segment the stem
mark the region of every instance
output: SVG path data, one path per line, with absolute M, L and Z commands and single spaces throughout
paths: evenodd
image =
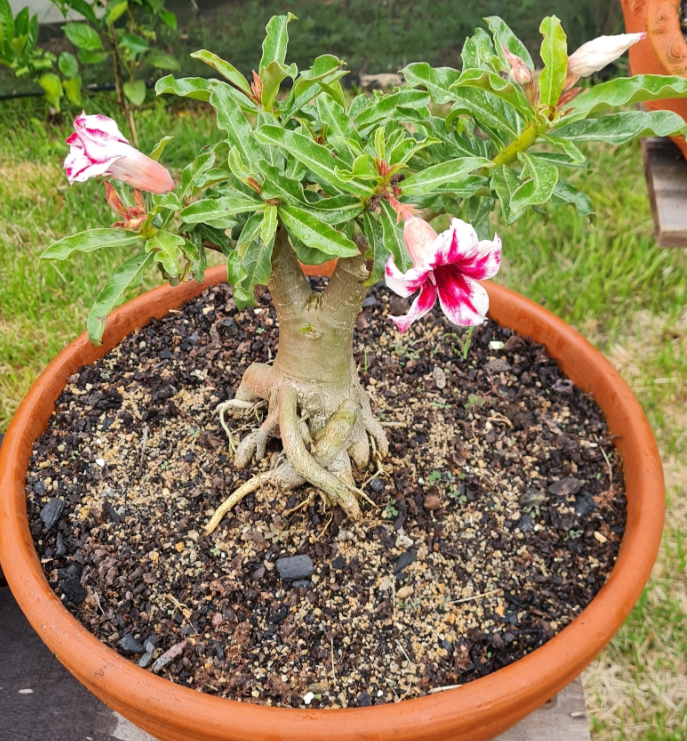
M 534 144 L 539 135 L 542 131 L 542 123 L 531 123 L 523 132 L 520 137 L 509 145 L 503 150 L 492 160 L 495 166 L 503 164 L 508 165 L 512 164 L 517 158 L 518 154 L 526 150 Z

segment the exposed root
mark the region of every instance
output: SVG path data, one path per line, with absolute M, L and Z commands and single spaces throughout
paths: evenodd
M 269 471 L 258 475 L 246 482 L 218 507 L 211 519 L 205 528 L 204 534 L 209 535 L 218 527 L 221 521 L 228 512 L 246 496 L 255 491 L 272 478 L 273 471 Z

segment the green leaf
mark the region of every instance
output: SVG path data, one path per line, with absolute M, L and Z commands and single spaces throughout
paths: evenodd
M 110 3 L 108 6 L 109 9 L 107 13 L 107 24 L 110 25 L 114 24 L 119 18 L 127 12 L 128 8 L 128 0 L 121 0 L 121 2 Z
M 154 49 L 146 56 L 146 62 L 152 66 L 158 69 L 177 71 L 181 68 L 179 62 L 173 55 Z
M 510 65 L 507 61 L 503 52 L 502 47 L 504 47 L 513 54 L 521 58 L 530 69 L 534 72 L 535 66 L 530 54 L 526 47 L 514 34 L 505 22 L 499 16 L 491 16 L 484 19 L 493 35 L 495 44 L 495 50 L 504 65 L 505 69 L 509 69 Z
M 433 102 L 440 105 L 451 102 L 455 97 L 449 90 L 452 84 L 456 82 L 460 76 L 460 72 L 449 67 L 434 68 L 425 62 L 409 64 L 401 71 L 407 83 L 414 87 L 424 87 L 430 95 Z
M 241 73 L 232 65 L 211 52 L 203 49 L 189 55 L 194 59 L 198 59 L 213 68 L 234 85 L 248 96 L 252 96 L 252 92 L 249 84 L 245 76 Z
M 358 252 L 356 245 L 342 233 L 321 221 L 316 217 L 304 210 L 293 206 L 281 205 L 279 209 L 279 216 L 289 232 L 304 242 L 307 246 L 320 251 L 332 257 L 354 257 Z
M 79 23 L 67 23 L 61 28 L 69 40 L 79 49 L 92 52 L 98 51 L 102 49 L 102 43 L 99 35 L 93 28 L 85 24 Z
M 239 250 L 250 242 L 259 238 L 262 229 L 263 221 L 263 213 L 257 213 L 250 216 L 245 223 L 237 241 L 236 248 Z
M 341 180 L 346 182 L 353 179 L 358 178 L 362 180 L 368 180 L 381 181 L 381 177 L 377 171 L 374 159 L 371 155 L 365 153 L 358 156 L 353 163 L 350 170 L 343 168 L 336 168 L 337 175 Z
M 154 256 L 149 253 L 140 253 L 130 258 L 119 267 L 107 282 L 99 294 L 88 316 L 87 323 L 87 329 L 90 341 L 95 345 L 101 344 L 107 316 L 118 305 L 122 303 L 126 290 L 141 283 L 144 271 L 154 261 Z
M 238 249 L 247 276 L 234 288 L 234 298 L 238 309 L 254 304 L 254 288 L 258 285 L 268 285 L 271 273 L 271 260 L 274 244 L 274 238 L 266 243 L 261 240 L 257 239 Z
M 425 108 L 430 100 L 430 94 L 417 90 L 406 89 L 380 97 L 355 117 L 356 126 L 360 129 L 396 115 L 398 106 L 413 109 Z
M 274 238 L 278 223 L 278 214 L 277 207 L 273 205 L 268 205 L 264 211 L 260 231 L 260 238 L 265 243 L 269 243 Z
M 255 137 L 263 143 L 277 146 L 288 152 L 305 165 L 308 169 L 328 182 L 341 189 L 360 196 L 368 196 L 374 191 L 374 187 L 358 180 L 341 181 L 337 174 L 337 169 L 339 162 L 327 148 L 315 142 L 310 138 L 296 132 L 283 129 L 277 126 L 264 126 L 255 131 Z
M 60 109 L 60 98 L 61 100 L 63 90 L 60 78 L 55 73 L 46 73 L 39 78 L 38 83 L 44 89 L 46 97 L 50 104 L 59 111 Z
M 171 75 L 167 75 L 156 82 L 155 89 L 156 95 L 167 94 L 174 94 L 183 97 L 209 101 L 210 97 L 209 81 L 202 78 L 188 78 L 176 79 Z
M 639 75 L 629 78 L 618 78 L 605 83 L 600 83 L 585 91 L 571 102 L 572 112 L 563 119 L 562 123 L 583 118 L 593 112 L 610 107 L 616 107 L 649 101 L 673 98 L 682 98 L 687 97 L 687 78 L 671 76 L 655 75 Z
M 150 46 L 146 40 L 135 34 L 131 33 L 123 33 L 119 39 L 119 45 L 130 50 L 130 52 L 135 55 L 143 53 L 149 50 Z
M 183 254 L 189 263 L 189 269 L 191 274 L 196 282 L 202 283 L 204 279 L 204 273 L 207 267 L 207 258 L 205 249 L 202 245 L 202 240 L 198 240 L 198 245 L 183 237 L 183 242 L 181 249 Z
M 368 243 L 368 250 L 364 256 L 366 260 L 372 260 L 373 264 L 370 272 L 370 276 L 364 281 L 364 285 L 374 285 L 380 281 L 383 277 L 386 264 L 391 253 L 389 249 L 385 246 L 382 226 L 372 215 L 368 210 L 363 215 L 363 231 Z
M 183 203 L 177 194 L 172 191 L 164 194 L 152 194 L 150 196 L 155 213 L 159 213 L 164 209 L 170 210 L 175 212 L 183 208 Z
M 306 203 L 302 186 L 300 182 L 283 174 L 279 169 L 263 161 L 259 162 L 260 169 L 265 174 L 265 179 L 262 185 L 261 195 L 263 199 L 277 199 L 298 205 Z
M 413 266 L 403 239 L 403 231 L 397 223 L 397 215 L 386 199 L 380 202 L 381 212 L 381 224 L 383 232 L 384 246 L 394 256 L 394 262 L 401 271 L 405 272 Z
M 80 76 L 77 76 L 71 79 L 66 79 L 61 82 L 66 96 L 70 103 L 77 106 L 81 104 L 81 94 L 82 80 Z
M 297 68 L 293 65 L 286 67 L 280 63 L 275 61 L 260 70 L 260 79 L 263 85 L 261 97 L 261 103 L 265 111 L 271 112 L 282 81 L 288 77 L 294 78 L 297 74 Z
M 79 13 L 92 23 L 97 23 L 97 18 L 92 5 L 84 0 L 69 0 L 69 4 L 71 8 Z
M 360 199 L 349 195 L 344 194 L 333 197 L 325 198 L 313 203 L 310 203 L 306 206 L 302 206 L 303 209 L 313 214 L 321 221 L 332 226 L 349 223 L 361 213 L 364 208 L 364 204 Z
M 560 137 L 556 135 L 542 134 L 541 137 L 549 144 L 553 145 L 562 154 L 546 152 L 532 152 L 537 156 L 548 160 L 553 164 L 559 163 L 563 166 L 570 167 L 587 167 L 589 162 L 587 158 L 570 139 Z
M 176 15 L 172 12 L 167 10 L 163 10 L 159 12 L 160 19 L 170 28 L 173 30 L 177 30 L 177 20 Z
M 470 69 L 464 71 L 453 85 L 451 90 L 455 91 L 460 88 L 469 87 L 480 89 L 503 100 L 516 110 L 524 115 L 527 120 L 534 120 L 534 111 L 525 96 L 520 86 L 493 73 L 485 70 Z
M 210 102 L 217 111 L 217 125 L 227 133 L 228 139 L 232 145 L 237 147 L 243 159 L 252 162 L 265 157 L 262 149 L 255 140 L 252 127 L 242 112 L 237 102 L 230 93 L 231 89 L 227 83 L 210 82 L 211 97 Z
M 503 165 L 498 165 L 491 170 L 491 180 L 490 184 L 492 189 L 496 194 L 500 203 L 503 217 L 507 224 L 512 224 L 518 219 L 522 212 L 516 212 L 511 207 L 511 202 L 513 195 L 517 190 L 521 184 L 515 173 L 509 166 Z
M 131 103 L 136 106 L 140 106 L 145 101 L 146 91 L 145 82 L 142 80 L 138 80 L 134 82 L 125 82 L 122 87 L 124 94 Z
M 508 116 L 506 110 L 508 106 L 499 98 L 489 94 L 483 90 L 472 87 L 463 87 L 455 90 L 456 100 L 446 121 L 446 126 L 451 126 L 456 116 L 464 113 L 469 115 L 481 129 L 487 133 L 493 141 L 503 146 L 507 144 L 509 134 L 515 140 L 519 135 L 518 128 Z
M 237 249 L 233 249 L 227 257 L 227 280 L 232 285 L 236 285 L 242 282 L 248 275 Z
M 544 37 L 541 47 L 541 57 L 544 63 L 544 68 L 539 77 L 540 97 L 541 104 L 555 108 L 560 97 L 567 74 L 568 57 L 566 36 L 561 26 L 560 21 L 556 16 L 550 16 L 543 20 L 540 27 L 540 31 Z
M 441 143 L 438 139 L 427 137 L 423 140 L 419 140 L 412 138 L 407 138 L 402 140 L 393 148 L 389 154 L 388 161 L 391 166 L 398 164 L 404 164 L 409 161 L 412 157 L 427 147 Z
M 662 137 L 687 133 L 687 125 L 679 115 L 671 111 L 629 111 L 606 115 L 600 118 L 581 120 L 556 129 L 555 133 L 557 137 L 576 142 L 601 141 L 614 145 L 620 145 L 639 137 L 655 136 Z
M 516 211 L 528 206 L 539 205 L 545 203 L 550 199 L 558 180 L 559 175 L 557 167 L 523 152 L 519 152 L 518 157 L 525 165 L 521 174 L 521 179 L 530 176 L 528 180 L 519 187 L 512 196 L 510 205 L 512 210 Z
M 462 70 L 473 69 L 483 69 L 495 72 L 500 72 L 500 60 L 496 53 L 493 41 L 490 35 L 483 28 L 477 28 L 474 35 L 466 39 L 461 53 L 462 65 Z
M 184 238 L 178 235 L 166 231 L 160 230 L 146 242 L 146 251 L 152 253 L 156 261 L 160 263 L 166 275 L 172 280 L 177 279 L 181 276 L 179 264 L 179 259 L 181 255 L 181 247 L 184 243 Z
M 447 183 L 454 185 L 459 185 L 461 180 L 474 171 L 483 167 L 488 168 L 492 166 L 491 161 L 485 158 L 477 157 L 465 157 L 452 160 L 431 166 L 410 176 L 401 183 L 402 194 L 409 196 L 434 192 Z
M 215 163 L 215 156 L 214 152 L 205 152 L 197 157 L 183 169 L 181 179 L 181 195 L 188 196 L 192 194 L 194 189 L 201 186 L 197 182 Z
M 7 0 L 0 0 L 0 49 L 1 51 L 3 38 L 6 40 L 12 39 L 15 35 L 15 27 L 13 11 Z
M 298 77 L 281 109 L 282 120 L 285 120 L 304 107 L 322 89 L 328 89 L 333 92 L 332 86 L 341 77 L 349 73 L 339 67 L 344 63 L 333 55 L 326 54 L 316 58 L 311 68 L 302 72 Z M 336 98 L 336 93 L 332 97 Z
M 551 202 L 555 206 L 566 204 L 571 204 L 575 206 L 579 215 L 583 217 L 590 217 L 592 221 L 596 221 L 596 216 L 592 202 L 588 196 L 580 191 L 568 182 L 563 180 L 559 180 L 556 185 L 551 198 Z
M 175 138 L 172 136 L 165 136 L 159 141 L 148 156 L 155 161 L 159 161 L 161 155 L 169 142 Z
M 65 78 L 70 79 L 75 77 L 79 71 L 78 63 L 76 57 L 68 52 L 62 52 L 58 61 L 58 67 Z
M 107 228 L 101 228 L 86 231 L 64 238 L 54 243 L 41 254 L 39 260 L 64 260 L 76 252 L 88 253 L 105 247 L 113 248 L 131 245 L 141 240 L 140 234 L 126 230 Z
M 267 34 L 262 45 L 263 52 L 259 67 L 260 72 L 272 62 L 284 63 L 289 39 L 287 27 L 289 22 L 298 18 L 290 12 L 284 16 L 275 16 L 271 18 L 266 27 Z
M 108 52 L 102 51 L 95 51 L 79 50 L 78 57 L 82 64 L 87 65 L 95 65 L 100 64 L 107 60 L 110 55 Z
M 228 219 L 239 214 L 264 209 L 265 204 L 260 201 L 249 198 L 241 194 L 237 193 L 230 196 L 204 199 L 197 201 L 183 209 L 179 215 L 184 222 L 189 224 L 211 221 L 215 222 L 220 219 Z

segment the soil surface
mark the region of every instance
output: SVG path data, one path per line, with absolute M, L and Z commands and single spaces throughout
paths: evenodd
M 438 309 L 401 336 L 385 315 L 403 313 L 409 304 L 379 287 L 372 290 L 357 321 L 355 348 L 361 377 L 390 440 L 390 458 L 359 473 L 358 481 L 375 505 L 364 503 L 364 521 L 351 525 L 339 510 L 329 513 L 307 487 L 285 495 L 268 487 L 248 496 L 209 538 L 202 532 L 215 508 L 243 481 L 271 463 L 238 472 L 232 465 L 228 440 L 214 411 L 218 403 L 232 396 L 247 365 L 276 355 L 277 321 L 266 291 L 258 308 L 237 312 L 229 286 L 219 286 L 128 338 L 101 360 L 70 378 L 46 432 L 36 442 L 26 484 L 31 530 L 49 582 L 70 611 L 102 641 L 145 668 L 184 685 L 224 697 L 278 706 L 343 707 L 385 703 L 472 681 L 513 662 L 547 641 L 574 619 L 599 591 L 613 566 L 626 522 L 622 466 L 596 402 L 571 384 L 541 346 L 488 322 L 475 330 L 463 358 L 466 332 L 451 326 Z M 251 418 L 231 422 L 235 442 L 256 424 L 264 410 L 256 409 Z M 274 440 L 271 464 L 279 457 L 279 442 Z

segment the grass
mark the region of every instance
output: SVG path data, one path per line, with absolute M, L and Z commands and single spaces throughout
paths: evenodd
M 495 223 L 504 241 L 504 264 L 499 280 L 559 313 L 605 352 L 632 386 L 646 411 L 663 452 L 668 484 L 668 514 L 661 552 L 653 576 L 638 605 L 607 649 L 584 675 L 595 741 L 684 741 L 687 737 L 687 317 L 687 256 L 683 250 L 660 250 L 655 246 L 638 144 L 619 148 L 599 147 L 591 150 L 593 171 L 575 173 L 571 180 L 592 197 L 600 217 L 596 227 L 582 221 L 569 207 L 551 211 L 546 219 L 534 213 L 509 228 Z M 87 310 L 109 271 L 123 259 L 123 252 L 100 253 L 59 264 L 37 267 L 37 257 L 50 240 L 114 220 L 104 203 L 102 185 L 93 182 L 69 189 L 61 170 L 69 126 L 45 125 L 45 112 L 34 101 L 5 104 L 0 111 L 0 432 L 5 429 L 17 404 L 39 371 L 66 343 L 83 330 Z M 176 134 L 176 143 L 165 151 L 164 164 L 178 169 L 204 144 L 216 137 L 211 118 L 200 109 L 182 110 L 161 107 L 145 113 L 139 122 L 143 150 L 151 149 L 162 132 Z M 102 108 L 112 116 L 113 110 L 105 100 Z

